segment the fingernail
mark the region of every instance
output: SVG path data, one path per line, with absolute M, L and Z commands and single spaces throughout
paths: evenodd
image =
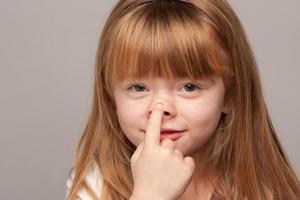
M 163 107 L 162 103 L 158 103 L 157 102 L 156 107 L 158 110 L 162 110 L 163 108 Z

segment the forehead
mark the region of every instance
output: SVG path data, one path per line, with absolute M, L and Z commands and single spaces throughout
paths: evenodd
M 208 78 L 222 73 L 226 57 L 216 39 L 217 38 L 212 26 L 201 12 L 190 7 L 183 8 L 180 10 L 172 10 L 172 8 L 163 11 L 152 8 L 153 7 L 141 7 L 130 14 L 121 19 L 115 29 L 107 54 L 107 58 L 105 68 L 105 76 L 106 82 L 112 83 L 119 80 L 133 80 L 145 78 L 162 78 L 170 80 L 176 78 L 188 78 L 194 80 Z

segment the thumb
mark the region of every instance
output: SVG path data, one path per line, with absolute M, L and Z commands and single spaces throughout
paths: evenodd
M 135 161 L 139 158 L 143 148 L 144 144 L 144 142 L 141 142 L 136 149 L 131 158 L 131 164 L 137 162 Z

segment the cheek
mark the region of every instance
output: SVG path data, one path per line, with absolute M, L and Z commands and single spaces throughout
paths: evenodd
M 203 133 L 204 134 L 205 133 L 209 134 L 213 132 L 217 125 L 222 111 L 222 104 L 216 103 L 217 104 L 207 103 L 200 103 L 198 104 L 193 106 L 189 108 L 187 108 L 186 113 L 188 113 L 188 115 L 186 115 L 187 122 L 193 129 L 197 129 Z
M 120 121 L 125 122 L 132 125 L 132 124 L 136 124 L 141 120 L 146 113 L 148 106 L 146 106 L 150 103 L 146 100 L 133 100 L 128 97 L 124 96 L 118 96 L 115 101 L 116 105 L 117 114 Z
M 117 115 L 120 126 L 123 132 L 129 140 L 135 144 L 136 144 L 137 140 L 137 133 L 139 129 L 143 128 L 141 119 L 143 119 L 144 112 L 140 105 L 135 104 L 135 105 L 130 104 L 130 102 L 124 101 L 120 101 L 122 102 L 117 102 Z
M 195 151 L 205 144 L 214 133 L 218 124 L 221 113 L 221 109 L 217 106 L 213 106 L 201 103 L 197 103 L 186 107 L 183 118 L 184 118 L 188 128 L 188 134 L 186 134 L 186 139 L 182 141 L 182 142 L 178 144 L 178 148 L 180 149 L 187 155 Z
M 118 106 L 117 109 L 117 114 L 119 122 L 124 132 L 125 130 L 123 129 L 128 129 L 126 128 L 132 126 L 138 117 L 138 113 L 135 107 L 125 106 Z

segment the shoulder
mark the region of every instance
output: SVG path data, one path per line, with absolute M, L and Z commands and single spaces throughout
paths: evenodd
M 102 180 L 102 176 L 100 172 L 100 170 L 97 163 L 93 159 L 92 165 L 88 171 L 85 177 L 86 182 L 96 195 L 99 197 L 101 192 L 103 182 Z M 72 186 L 75 172 L 74 169 L 75 168 L 72 168 L 69 173 L 69 175 L 66 183 L 67 189 L 66 197 L 68 195 Z M 92 200 L 92 199 L 84 189 L 80 189 L 77 195 L 79 200 Z

